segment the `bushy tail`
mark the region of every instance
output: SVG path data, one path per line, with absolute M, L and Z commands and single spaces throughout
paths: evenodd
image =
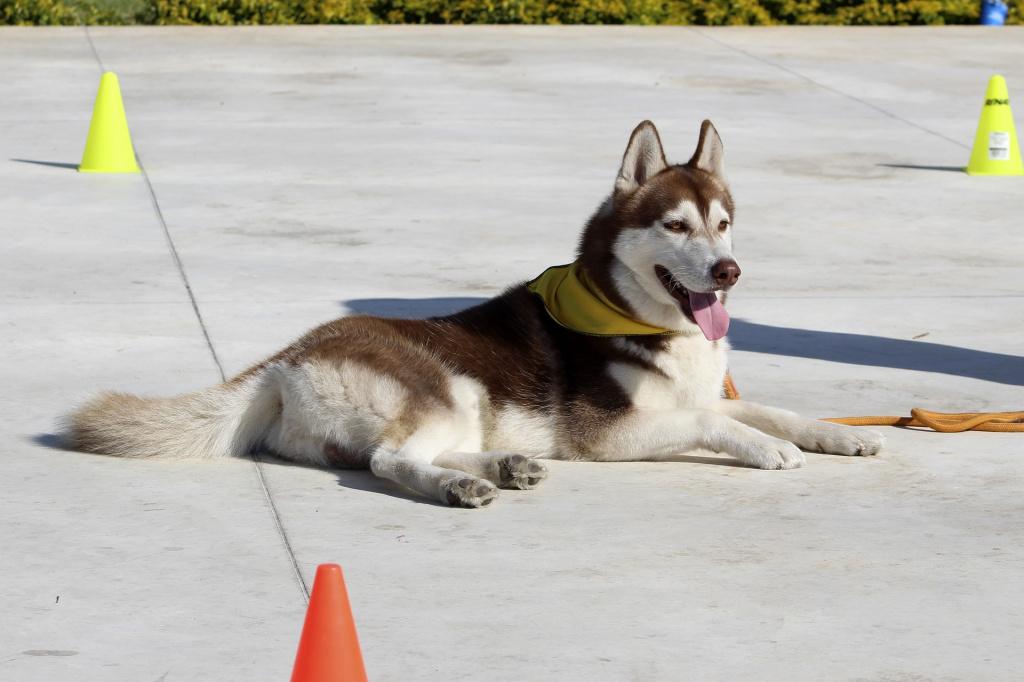
M 144 458 L 211 458 L 244 455 L 265 433 L 280 412 L 279 395 L 264 372 L 241 381 L 226 383 L 216 387 L 173 398 L 144 398 L 127 394 L 108 392 L 101 394 L 73 412 L 66 419 L 65 439 L 69 447 L 82 451 L 121 457 Z

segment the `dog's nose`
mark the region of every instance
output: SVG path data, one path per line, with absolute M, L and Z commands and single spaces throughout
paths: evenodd
M 736 283 L 741 274 L 741 270 L 736 261 L 729 259 L 723 259 L 714 264 L 711 269 L 711 274 L 717 285 L 722 286 L 731 286 Z

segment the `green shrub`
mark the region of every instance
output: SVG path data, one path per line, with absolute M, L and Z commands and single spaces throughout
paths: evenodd
M 155 12 L 155 24 L 201 24 L 220 25 L 243 24 L 286 24 L 295 23 L 294 13 L 295 4 L 278 0 L 157 0 L 153 4 Z
M 820 24 L 843 25 L 929 25 L 978 23 L 979 0 L 529 0 L 152 0 L 157 23 L 327 23 L 486 24 L 676 24 L 721 25 Z M 1010 22 L 1021 22 L 1021 0 L 1012 0 Z
M 0 24 L 17 25 L 72 25 L 84 23 L 97 23 L 97 12 L 95 6 L 78 2 L 68 2 L 60 0 L 0 0 Z
M 135 23 L 137 13 L 152 5 L 152 0 L 0 0 L 0 25 L 69 25 L 92 24 L 118 24 Z M 155 17 L 155 12 L 151 12 L 151 16 Z
M 744 25 L 799 24 L 862 25 L 912 25 L 973 24 L 978 22 L 980 0 L 0 0 L 0 24 L 26 24 L 47 25 L 88 23 L 227 24 L 369 23 L 452 24 L 653 24 Z M 1009 23 L 1024 22 L 1024 0 L 1011 0 Z

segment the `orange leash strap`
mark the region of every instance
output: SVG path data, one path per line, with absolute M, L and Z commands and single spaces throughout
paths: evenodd
M 740 399 L 740 394 L 736 388 L 730 374 L 726 373 L 723 386 L 726 399 L 735 400 Z
M 823 421 L 854 426 L 890 426 L 928 428 L 940 433 L 952 433 L 968 431 L 1007 432 L 1024 432 L 1024 412 L 954 413 L 945 413 L 925 410 L 921 408 L 912 408 L 910 417 L 888 416 L 871 416 L 828 418 Z M 723 388 L 727 399 L 739 399 L 740 395 L 730 375 L 726 374 Z
M 824 421 L 857 426 L 873 425 L 888 426 L 921 427 L 944 433 L 954 433 L 972 430 L 994 432 L 1024 432 L 1024 412 L 960 413 L 944 413 L 925 410 L 921 408 L 913 408 L 910 417 L 878 416 L 831 418 Z

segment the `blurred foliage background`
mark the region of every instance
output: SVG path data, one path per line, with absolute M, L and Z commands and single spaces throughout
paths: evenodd
M 305 24 L 328 23 L 351 24 L 523 24 L 758 25 L 791 24 L 850 25 L 930 25 L 979 23 L 980 0 L 377 0 L 0 0 L 0 24 L 45 25 L 105 24 L 214 24 Z M 1009 0 L 1009 23 L 1021 24 L 1024 19 L 1024 0 Z

